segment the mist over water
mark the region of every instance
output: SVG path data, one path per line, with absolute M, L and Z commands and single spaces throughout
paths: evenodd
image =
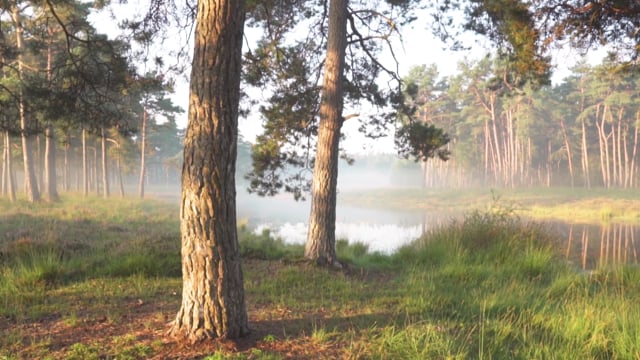
M 411 169 L 399 169 L 388 166 L 351 166 L 341 163 L 338 181 L 338 194 L 336 220 L 336 240 L 344 239 L 351 243 L 361 243 L 367 245 L 369 250 L 389 254 L 418 238 L 431 229 L 449 224 L 455 219 L 461 218 L 463 214 L 449 212 L 445 209 L 430 212 L 420 211 L 379 209 L 341 201 L 341 195 L 354 191 L 370 191 L 375 198 L 376 191 L 384 192 L 391 189 L 418 187 L 420 173 Z M 640 226 L 624 224 L 573 224 L 569 221 L 555 221 L 538 221 L 560 239 L 558 250 L 569 262 L 582 269 L 592 269 L 602 264 L 625 263 L 640 264 Z M 285 243 L 304 244 L 307 238 L 307 227 L 310 210 L 310 200 L 296 202 L 291 194 L 281 194 L 271 197 L 261 197 L 247 192 L 245 184 L 237 183 L 237 215 L 239 222 L 246 222 L 249 228 L 259 234 L 267 228 L 273 236 L 281 238 Z M 150 187 L 147 193 L 150 197 L 156 197 L 179 204 L 180 192 L 179 184 L 170 185 Z M 127 193 L 136 192 L 132 186 Z
M 451 216 L 440 214 L 429 214 L 422 211 L 404 211 L 366 208 L 357 204 L 344 204 L 339 195 L 350 191 L 379 190 L 402 187 L 409 183 L 417 183 L 421 176 L 415 171 L 405 171 L 401 169 L 393 169 L 390 162 L 386 164 L 350 166 L 341 161 L 338 182 L 338 196 L 336 214 L 336 240 L 344 239 L 351 243 L 367 244 L 369 250 L 389 254 L 406 244 L 420 237 L 427 229 L 451 220 Z M 296 202 L 290 194 L 282 194 L 272 197 L 261 197 L 248 193 L 239 187 L 237 198 L 238 219 L 246 220 L 251 228 L 258 234 L 267 229 L 275 236 L 280 238 L 287 243 L 304 244 L 307 238 L 307 228 L 310 209 L 310 200 Z

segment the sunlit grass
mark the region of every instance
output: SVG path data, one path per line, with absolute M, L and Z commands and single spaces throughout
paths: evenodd
M 342 193 L 339 199 L 345 203 L 373 207 L 419 211 L 460 214 L 472 211 L 485 211 L 498 203 L 507 204 L 519 215 L 537 219 L 557 219 L 579 223 L 595 223 L 612 221 L 630 223 L 640 223 L 640 193 L 633 189 L 606 189 L 562 188 L 554 187 L 549 188 L 487 189 L 483 188 L 461 189 L 377 189 Z
M 369 252 L 366 245 L 339 240 L 337 246 L 339 260 L 346 265 L 342 270 L 321 268 L 303 259 L 303 247 L 287 245 L 267 232 L 255 234 L 246 227 L 239 228 L 247 301 L 252 325 L 272 324 L 268 332 L 242 354 L 223 349 L 201 356 L 212 359 L 249 359 L 314 358 L 318 350 L 326 358 L 383 359 L 545 359 L 549 358 L 630 359 L 640 358 L 640 269 L 635 266 L 599 267 L 584 273 L 566 263 L 555 247 L 556 240 L 538 224 L 518 220 L 511 205 L 470 213 L 458 220 L 430 231 L 422 238 L 390 255 Z M 0 243 L 0 319 L 16 325 L 55 320 L 59 326 L 77 332 L 88 323 L 129 328 L 131 308 L 153 306 L 153 312 L 143 325 L 148 337 L 157 335 L 179 307 L 181 294 L 179 225 L 176 206 L 149 201 L 64 198 L 60 204 L 43 204 L 42 209 L 23 202 L 10 206 L 1 200 Z M 8 327 L 0 336 L 0 358 L 146 358 L 159 356 L 163 341 L 151 342 L 132 332 L 74 342 L 61 349 L 50 336 L 36 337 L 25 328 Z

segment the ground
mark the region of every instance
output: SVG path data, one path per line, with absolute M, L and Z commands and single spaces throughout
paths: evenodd
M 53 313 L 45 314 L 33 320 L 0 319 L 0 335 L 5 339 L 2 344 L 9 347 L 8 353 L 20 359 L 104 359 L 108 358 L 123 359 L 200 359 L 216 354 L 222 358 L 253 359 L 257 358 L 298 359 L 338 359 L 344 357 L 343 348 L 349 344 L 326 338 L 319 339 L 314 329 L 327 326 L 336 329 L 350 328 L 352 319 L 348 317 L 333 317 L 323 308 L 305 312 L 270 305 L 248 296 L 248 307 L 251 332 L 249 336 L 236 340 L 210 340 L 193 344 L 177 340 L 167 334 L 180 305 L 180 295 L 172 290 L 158 292 L 145 300 L 130 297 L 121 300 L 108 309 L 80 300 L 72 316 Z M 248 260 L 249 267 L 266 269 L 271 273 L 285 267 L 311 267 L 309 263 L 287 264 L 277 261 Z M 340 276 L 344 275 L 362 278 L 363 275 L 373 281 L 385 281 L 385 275 L 354 272 L 353 268 L 340 271 Z

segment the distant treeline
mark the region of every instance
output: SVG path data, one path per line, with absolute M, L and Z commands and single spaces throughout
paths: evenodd
M 428 187 L 447 186 L 503 186 L 508 187 L 531 186 L 549 186 L 614 187 L 625 188 L 638 187 L 638 128 L 640 124 L 640 98 L 637 93 L 640 77 L 634 69 L 622 66 L 611 55 L 598 66 L 591 66 L 582 61 L 572 69 L 572 74 L 559 84 L 538 89 L 517 89 L 510 85 L 504 64 L 488 58 L 475 62 L 460 63 L 458 75 L 441 78 L 435 66 L 421 66 L 413 68 L 405 79 L 407 90 L 412 89 L 410 100 L 417 109 L 417 118 L 444 128 L 451 138 L 449 146 L 452 156 L 446 163 L 435 159 L 423 165 L 423 183 Z

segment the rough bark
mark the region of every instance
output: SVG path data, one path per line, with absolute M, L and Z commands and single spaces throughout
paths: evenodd
M 346 44 L 346 28 L 348 0 L 332 0 L 329 9 L 329 24 L 326 59 L 321 102 L 319 115 L 320 119 L 317 149 L 312 182 L 311 208 L 308 235 L 305 251 L 305 256 L 322 264 L 337 264 L 335 245 L 335 230 L 338 164 L 340 130 L 343 122 L 342 114 L 343 106 L 343 78 Z
M 236 226 L 235 173 L 237 146 L 238 118 L 242 39 L 244 22 L 244 1 L 232 0 L 199 0 L 190 89 L 189 121 L 184 144 L 184 159 L 182 175 L 181 220 L 183 287 L 182 303 L 171 332 L 176 336 L 185 337 L 193 341 L 214 337 L 235 338 L 248 334 L 248 320 L 244 295 L 243 280 Z

